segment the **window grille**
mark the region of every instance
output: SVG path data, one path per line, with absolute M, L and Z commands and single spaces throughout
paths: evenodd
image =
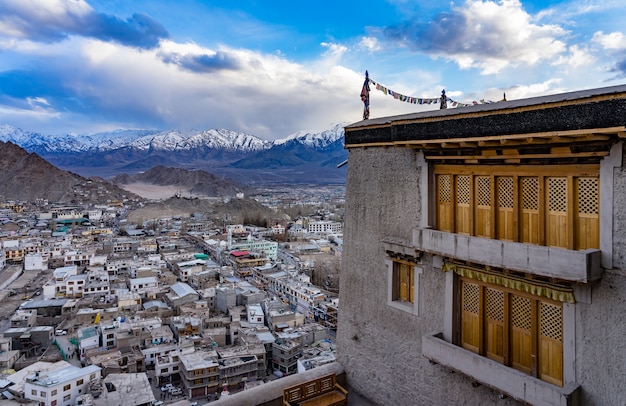
M 541 174 L 536 166 L 522 166 L 513 168 L 480 166 L 470 168 L 458 165 L 434 165 L 437 189 L 437 207 L 435 224 L 438 230 L 481 237 L 578 250 L 593 248 L 598 250 L 600 236 L 599 165 L 565 166 L 541 169 Z

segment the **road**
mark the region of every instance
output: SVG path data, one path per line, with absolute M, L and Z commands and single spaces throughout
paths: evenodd
M 24 302 L 24 294 L 32 298 L 36 291 L 41 289 L 46 280 L 50 277 L 50 271 L 25 271 L 15 280 L 8 286 L 0 292 L 0 323 L 8 321 L 20 304 Z M 9 265 L 0 274 L 0 285 L 12 278 L 17 274 L 21 272 L 22 265 Z M 18 293 L 11 297 L 10 290 L 14 290 Z

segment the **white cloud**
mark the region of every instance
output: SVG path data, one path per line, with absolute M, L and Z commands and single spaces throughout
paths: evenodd
M 601 30 L 593 34 L 593 41 L 601 45 L 604 49 L 611 50 L 619 50 L 626 49 L 626 37 L 623 33 L 619 32 L 613 32 L 608 34 L 604 34 Z
M 477 0 L 468 0 L 460 7 L 453 7 L 450 13 L 442 13 L 425 25 L 412 22 L 402 25 L 387 28 L 385 32 L 390 38 L 400 41 L 411 49 L 426 53 L 434 57 L 441 57 L 456 62 L 462 69 L 477 68 L 484 74 L 498 73 L 508 66 L 535 65 L 542 61 L 551 61 L 567 50 L 565 43 L 560 39 L 568 34 L 561 26 L 547 24 L 541 25 L 532 23 L 532 17 L 523 9 L 520 0 L 502 0 L 498 2 Z
M 374 52 L 378 51 L 382 49 L 382 47 L 378 39 L 374 37 L 363 37 L 359 43 L 359 47 L 365 49 L 370 52 Z
M 481 68 L 484 74 L 496 73 L 510 64 L 524 64 L 533 65 L 543 59 L 549 59 L 558 55 L 565 50 L 565 44 L 556 38 L 564 35 L 565 31 L 560 27 L 552 25 L 535 25 L 530 22 L 530 17 L 522 8 L 521 2 L 517 0 L 504 0 L 499 3 L 478 1 L 469 1 L 465 4 L 466 8 L 458 10 L 465 19 L 466 23 L 459 35 L 456 49 L 460 54 L 472 59 L 472 65 Z
M 528 85 L 518 85 L 505 89 L 507 99 L 509 100 L 540 96 L 545 95 L 561 93 L 568 90 L 558 86 L 561 82 L 561 79 L 553 78 L 540 83 L 536 83 Z
M 334 43 L 322 42 L 321 45 L 322 47 L 327 48 L 326 54 L 331 55 L 335 57 L 340 57 L 347 52 L 348 48 L 346 46 L 339 44 Z
M 4 35 L 16 38 L 27 38 L 33 36 L 33 31 L 37 31 L 46 27 L 53 27 L 66 29 L 74 26 L 77 19 L 81 19 L 93 12 L 93 10 L 85 1 L 79 0 L 68 1 L 64 0 L 4 0 L 0 6 L 0 35 Z
M 161 128 L 191 129 L 224 128 L 243 131 L 268 139 L 281 137 L 302 129 L 321 130 L 337 122 L 359 121 L 362 107 L 359 96 L 362 75 L 342 66 L 338 61 L 347 50 L 345 46 L 329 43 L 325 45 L 326 51 L 310 64 L 295 63 L 276 55 L 225 47 L 215 50 L 202 47 L 196 44 L 162 41 L 158 49 L 144 50 L 96 40 L 75 38 L 70 41 L 74 50 L 71 59 L 71 64 L 82 68 L 67 70 L 67 61 L 56 55 L 57 65 L 52 64 L 47 67 L 55 71 L 59 82 L 68 93 L 57 99 L 46 98 L 47 108 L 63 112 L 64 108 L 56 103 L 63 99 L 87 100 L 90 104 L 84 106 L 86 116 L 82 124 L 100 128 L 105 121 L 109 127 L 128 128 L 143 128 L 160 123 Z M 217 54 L 223 55 L 237 65 L 232 69 L 216 69 L 208 73 L 186 69 L 184 65 L 166 60 L 163 56 L 183 58 Z M 34 98 L 30 102 L 33 110 L 45 107 L 44 98 Z M 78 125 L 77 116 L 72 116 L 73 124 Z M 59 53 L 67 47 L 57 47 Z M 92 110 L 100 113 L 90 115 Z
M 554 61 L 552 65 L 556 66 L 560 65 L 567 69 L 574 69 L 579 68 L 585 66 L 590 66 L 595 63 L 597 58 L 586 48 L 579 45 L 573 45 L 568 48 L 568 54 L 562 55 Z

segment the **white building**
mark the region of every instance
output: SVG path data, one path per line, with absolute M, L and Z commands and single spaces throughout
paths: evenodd
M 40 253 L 35 253 L 31 254 L 26 254 L 24 260 L 24 270 L 26 271 L 35 270 L 33 271 L 43 270 L 47 269 L 47 256 L 45 256 Z
M 87 275 L 83 274 L 78 275 L 73 275 L 69 276 L 65 282 L 66 284 L 65 293 L 66 297 L 73 298 L 78 298 L 83 297 L 84 293 L 84 289 L 86 284 L 87 279 Z
M 180 262 L 176 264 L 178 271 L 179 279 L 183 282 L 188 282 L 194 274 L 202 272 L 205 268 L 206 261 L 201 259 L 193 259 L 195 260 Z
M 90 381 L 99 380 L 101 376 L 101 368 L 95 365 L 90 365 L 84 368 L 80 368 L 74 365 L 70 366 L 43 374 L 36 372 L 28 376 L 26 380 L 24 394 L 25 398 L 31 400 L 38 402 L 43 406 L 73 406 L 76 402 L 77 397 L 88 392 Z
M 78 269 L 76 265 L 72 265 L 56 268 L 53 272 L 53 278 L 49 281 L 43 286 L 43 299 L 64 298 L 66 294 L 67 282 L 71 276 L 76 275 Z
M 102 210 L 100 209 L 89 209 L 91 210 L 87 210 L 85 213 L 90 220 L 93 221 L 100 221 L 102 218 Z
M 325 233 L 334 234 L 342 232 L 342 223 L 338 222 L 328 221 L 311 221 L 308 226 L 308 233 Z
M 84 361 L 86 351 L 93 348 L 100 348 L 100 334 L 96 326 L 90 326 L 88 327 L 82 328 L 77 331 L 77 335 L 79 348 L 80 352 L 80 359 Z
M 144 291 L 148 289 L 158 288 L 158 280 L 154 277 L 145 277 L 143 278 L 134 278 L 129 280 L 130 290 L 133 292 L 137 292 Z
M 271 227 L 273 235 L 281 235 L 285 233 L 285 228 L 281 224 L 277 224 Z
M 247 320 L 251 327 L 259 327 L 265 325 L 265 318 L 263 310 L 261 304 L 251 304 L 246 306 L 247 316 Z

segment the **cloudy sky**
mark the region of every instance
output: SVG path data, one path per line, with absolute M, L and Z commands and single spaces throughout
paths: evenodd
M 361 120 L 363 105 L 359 97 L 366 69 L 372 80 L 400 94 L 420 98 L 437 98 L 444 88 L 449 98 L 462 103 L 484 100 L 513 99 L 621 84 L 626 80 L 626 3 L 622 0 L 468 0 L 464 1 L 400 0 L 339 1 L 229 0 L 213 1 L 185 0 L 0 0 L 0 123 L 48 134 L 91 133 L 124 128 L 197 130 L 223 128 L 240 131 L 266 139 L 282 138 L 298 131 L 317 131 Z M 402 102 L 371 87 L 371 118 L 438 108 Z

